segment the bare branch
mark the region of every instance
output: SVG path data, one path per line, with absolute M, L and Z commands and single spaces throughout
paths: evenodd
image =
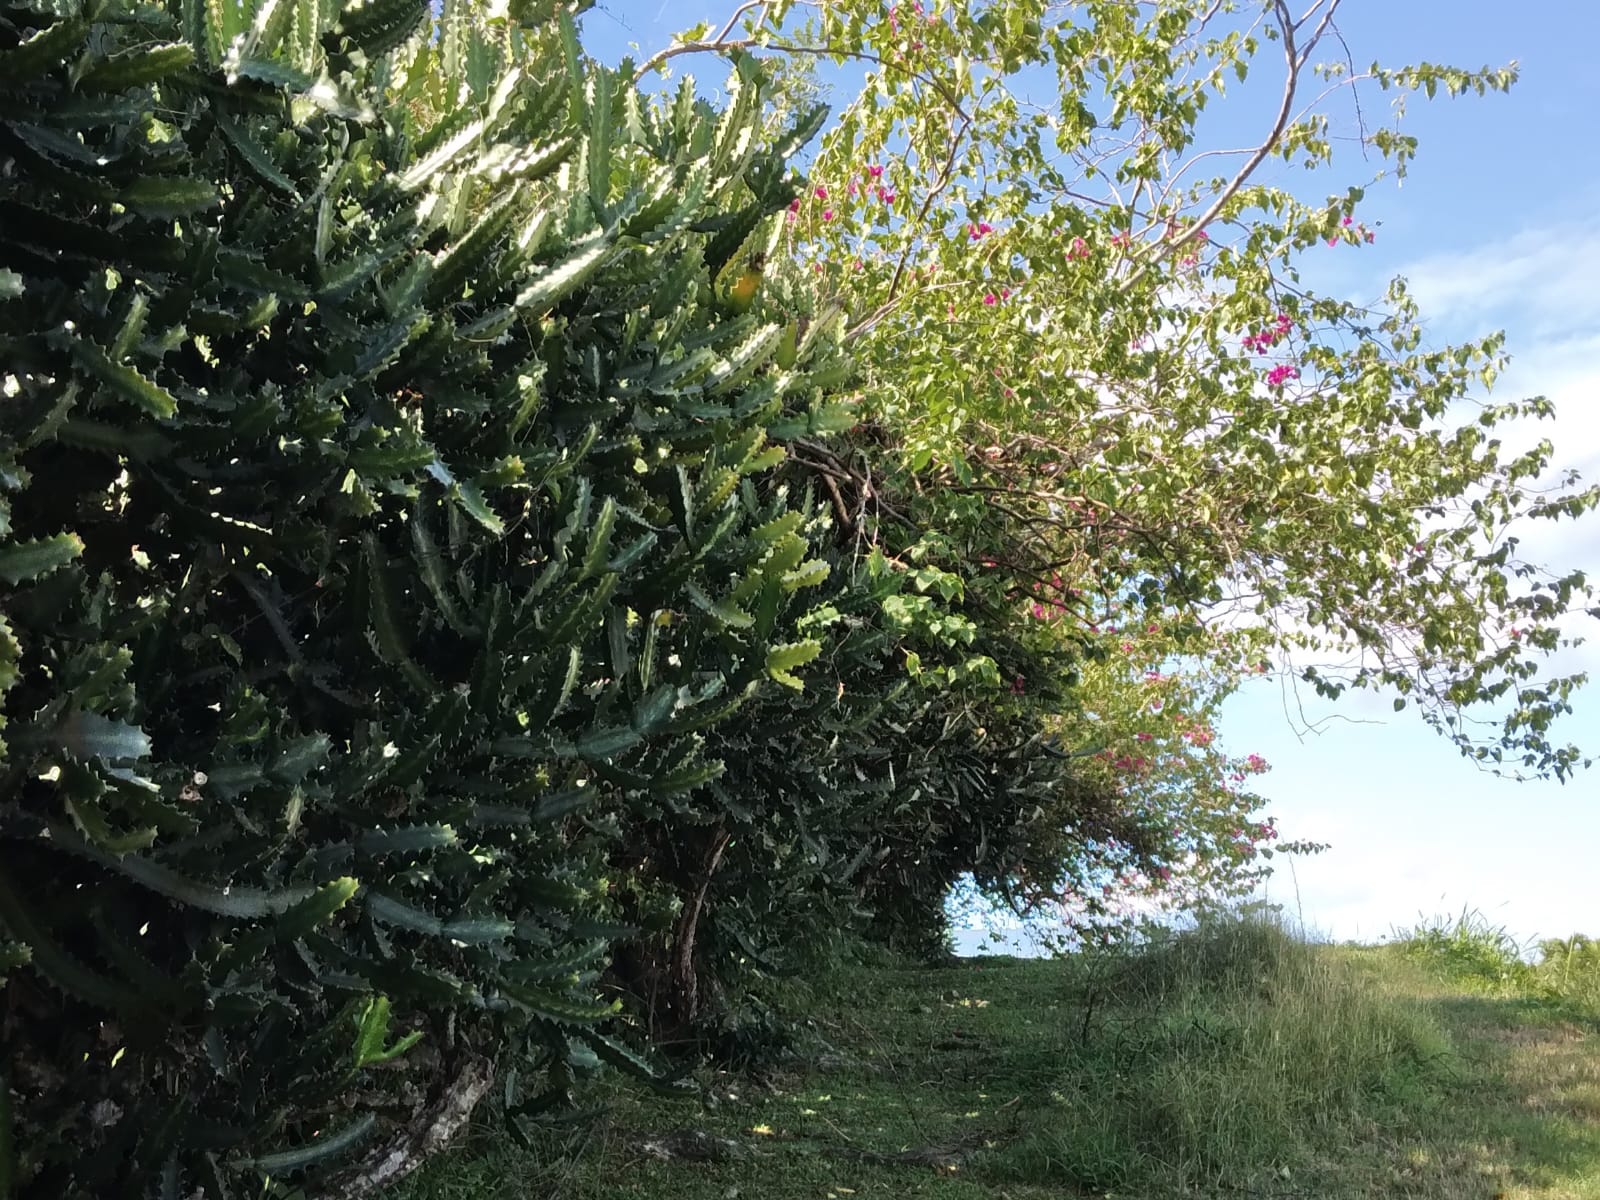
M 1301 73 L 1309 55 L 1327 31 L 1341 0 L 1320 0 L 1316 0 L 1299 21 L 1292 20 L 1285 0 L 1273 0 L 1272 7 L 1284 45 L 1286 75 L 1282 97 L 1272 126 L 1266 138 L 1258 145 L 1244 164 L 1203 213 L 1182 232 L 1160 244 L 1164 249 L 1177 250 L 1197 239 L 1207 226 L 1239 192 L 1278 144 L 1292 117 Z M 1320 22 L 1302 47 L 1296 42 L 1296 32 L 1322 8 Z M 1151 261 L 1148 257 L 1130 276 L 1125 286 L 1142 275 Z

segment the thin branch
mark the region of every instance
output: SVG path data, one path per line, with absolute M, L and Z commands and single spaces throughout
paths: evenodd
M 896 265 L 884 302 L 875 310 L 845 333 L 844 340 L 847 344 L 866 334 L 897 306 L 899 289 L 915 242 L 909 238 Z M 920 226 L 925 220 L 937 198 L 948 188 L 954 177 L 954 170 L 961 146 L 972 123 L 971 118 L 962 114 L 961 122 L 951 139 L 951 146 L 936 183 L 929 191 L 917 214 L 916 223 Z M 955 111 L 960 114 L 959 106 Z
M 723 49 L 746 48 L 753 44 L 753 39 L 730 41 L 729 36 L 744 14 L 758 8 L 765 10 L 768 0 L 747 0 L 735 10 L 719 33 L 713 39 L 676 43 L 657 52 L 645 60 L 636 70 L 633 82 L 637 84 L 648 74 L 670 58 L 687 53 L 706 51 L 715 52 Z
M 725 53 L 731 51 L 764 51 L 776 54 L 792 54 L 831 58 L 842 58 L 871 63 L 883 69 L 897 71 L 936 90 L 955 112 L 970 123 L 971 118 L 945 86 L 936 79 L 872 52 L 846 47 L 808 45 L 753 37 L 730 39 L 719 35 L 716 39 L 675 43 L 658 51 L 636 69 L 633 80 L 636 85 L 650 72 L 672 58 L 697 53 Z
M 1328 0 L 1320 22 L 1302 48 L 1296 41 L 1297 30 L 1322 6 L 1322 0 L 1317 0 L 1298 23 L 1291 19 L 1285 0 L 1273 0 L 1272 7 L 1284 44 L 1286 75 L 1282 97 L 1271 130 L 1208 208 L 1179 235 L 1162 243 L 1163 248 L 1176 251 L 1195 239 L 1237 194 L 1278 144 L 1292 117 L 1301 72 L 1309 55 L 1329 27 L 1341 0 Z M 1148 256 L 1124 283 L 1124 290 L 1142 276 L 1150 262 Z

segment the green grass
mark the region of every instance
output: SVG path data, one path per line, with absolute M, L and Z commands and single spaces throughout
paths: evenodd
M 563 1128 L 535 1131 L 530 1148 L 518 1148 L 490 1121 L 398 1194 L 404 1200 L 493 1200 L 498 1197 L 850 1200 L 854 1197 L 1271 1197 L 1600 1200 L 1600 1006 L 1600 957 L 1584 948 L 1531 965 L 1483 921 L 1466 918 L 1423 927 L 1383 948 L 1310 945 L 1262 919 L 1215 922 L 1133 953 L 1039 962 L 990 957 L 946 968 L 858 967 L 768 997 L 798 1017 L 802 1060 L 759 1080 L 706 1074 L 707 1101 L 670 1101 L 611 1084 L 595 1095 L 601 1115 Z M 656 1158 L 650 1140 L 683 1129 L 714 1137 L 715 1161 Z

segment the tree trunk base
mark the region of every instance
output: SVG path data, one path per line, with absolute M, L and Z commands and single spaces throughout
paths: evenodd
M 489 1059 L 469 1055 L 460 1063 L 454 1075 L 433 1103 L 418 1112 L 411 1122 L 356 1163 L 337 1174 L 324 1186 L 323 1195 L 338 1200 L 354 1200 L 374 1194 L 406 1177 L 458 1134 L 494 1081 L 494 1065 Z

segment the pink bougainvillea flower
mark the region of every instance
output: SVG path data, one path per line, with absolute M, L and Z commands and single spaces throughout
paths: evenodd
M 1353 223 L 1353 218 L 1347 214 L 1341 221 L 1341 225 L 1344 227 L 1350 227 Z
M 994 232 L 994 227 L 989 223 L 985 221 L 969 224 L 969 236 L 971 240 L 976 241 L 980 240 L 987 235 Z
M 831 222 L 834 218 L 834 210 L 830 209 L 824 209 L 821 215 L 821 219 L 825 222 Z
M 1153 740 L 1153 735 L 1148 732 L 1140 731 L 1135 734 L 1137 740 L 1143 742 L 1148 742 Z
M 815 197 L 820 200 L 827 200 L 829 196 L 828 189 L 822 185 L 817 185 L 814 190 Z
M 1091 254 L 1089 248 L 1083 237 L 1074 237 L 1071 242 L 1067 257 L 1076 260 L 1086 258 Z
M 883 176 L 884 169 L 882 165 L 873 164 L 867 168 L 868 175 L 874 179 L 879 179 Z
M 1268 385 L 1275 388 L 1284 386 L 1288 381 L 1299 377 L 1300 373 L 1297 367 L 1287 364 L 1280 364 L 1267 373 L 1267 380 Z
M 983 300 L 983 304 L 987 306 L 993 306 L 998 303 L 998 299 L 993 292 L 985 294 Z

